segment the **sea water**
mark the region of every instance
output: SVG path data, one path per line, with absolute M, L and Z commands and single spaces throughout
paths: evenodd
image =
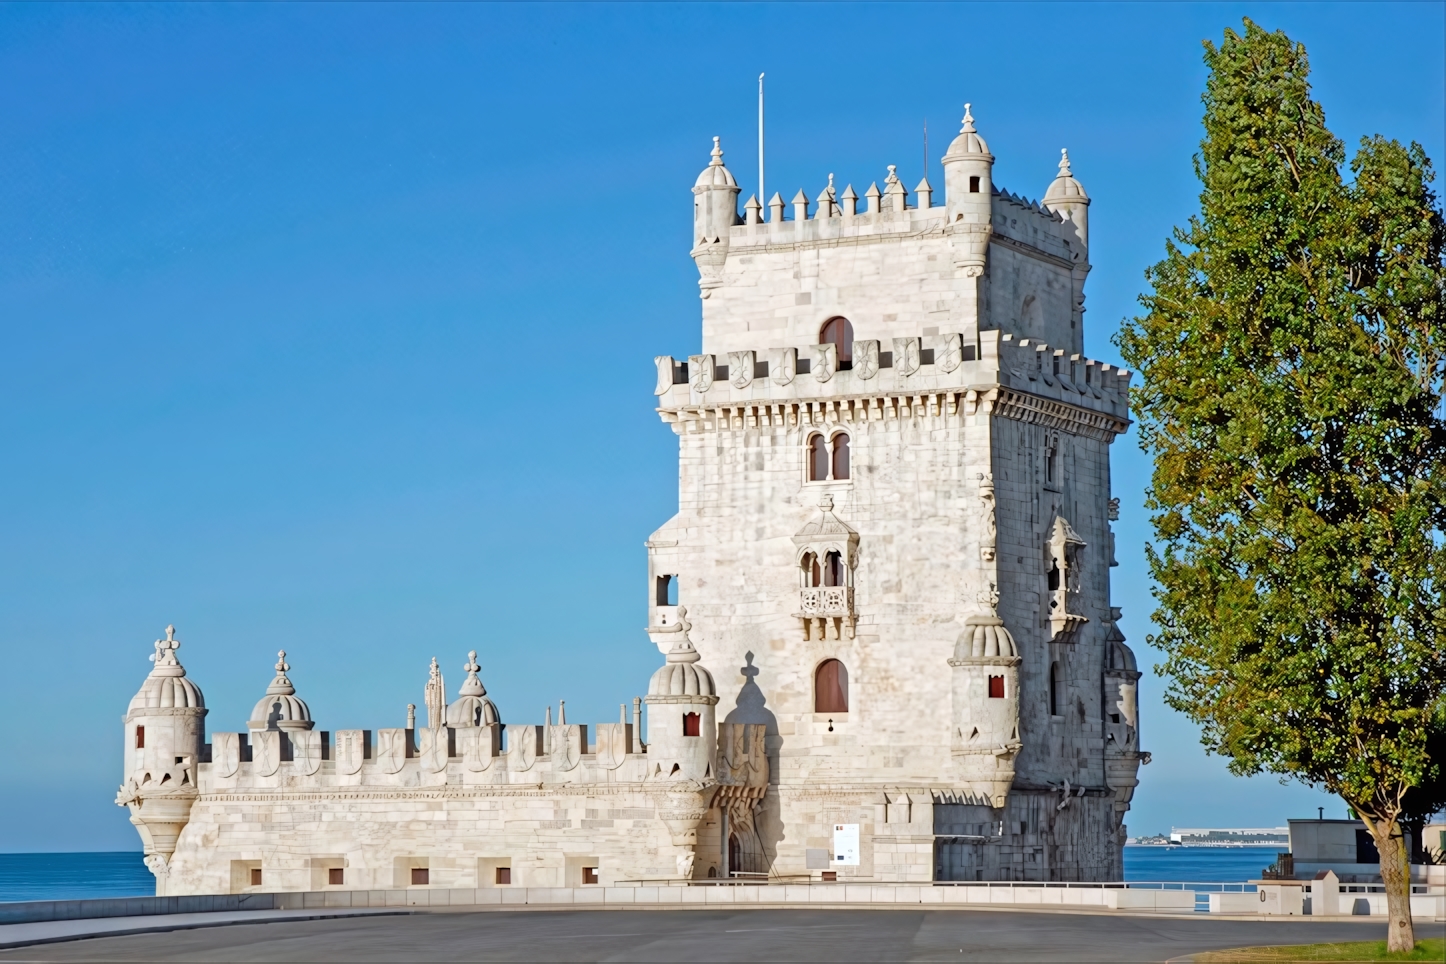
M 0 854 L 0 901 L 29 901 L 154 895 L 154 878 L 143 863 L 140 852 L 106 852 L 100 853 Z M 1205 883 L 1210 882 L 1240 882 L 1260 878 L 1262 869 L 1275 861 L 1278 847 L 1211 848 L 1148 846 L 1125 846 L 1124 867 L 1126 881 Z

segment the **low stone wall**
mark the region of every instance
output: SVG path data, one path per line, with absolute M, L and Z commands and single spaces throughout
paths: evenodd
M 0 925 L 9 924 L 119 917 L 234 911 L 279 909 L 278 895 L 263 893 L 250 894 L 199 895 L 193 896 L 112 898 L 80 900 L 0 903 Z

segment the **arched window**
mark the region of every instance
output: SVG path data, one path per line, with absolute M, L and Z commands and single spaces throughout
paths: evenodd
M 809 481 L 826 481 L 829 477 L 830 462 L 827 441 L 822 435 L 816 434 L 809 439 Z
M 828 551 L 826 555 L 823 576 L 823 586 L 844 586 L 844 577 L 842 559 L 839 551 Z
M 838 659 L 827 659 L 819 665 L 815 675 L 815 713 L 848 713 L 848 676 L 846 668 Z
M 832 466 L 832 479 L 837 480 L 849 480 L 849 438 L 847 434 L 839 433 L 833 437 Z
M 700 735 L 700 718 L 699 713 L 684 713 L 683 720 L 683 736 L 688 737 L 696 737 Z
M 736 834 L 730 833 L 728 841 L 728 868 L 730 876 L 742 872 L 742 849 L 741 844 Z
M 804 575 L 805 588 L 815 588 L 822 585 L 822 570 L 817 556 L 811 552 L 805 554 L 801 562 Z
M 845 317 L 837 316 L 826 321 L 820 331 L 820 344 L 835 344 L 839 370 L 851 370 L 852 350 L 854 335 L 851 323 Z
M 1061 691 L 1062 685 L 1060 677 L 1060 669 L 1058 661 L 1052 663 L 1050 668 L 1049 689 L 1050 715 L 1059 715 L 1062 695 Z

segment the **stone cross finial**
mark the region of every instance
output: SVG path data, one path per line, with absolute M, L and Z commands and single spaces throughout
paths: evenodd
M 997 608 L 1000 596 L 994 583 L 990 582 L 988 585 L 988 589 L 980 592 L 977 597 L 978 602 L 989 610 L 989 615 L 997 617 Z
M 284 650 L 278 651 L 278 661 L 274 667 L 279 677 L 284 677 L 286 673 L 291 667 L 286 663 L 285 658 L 286 654 Z
M 468 651 L 468 661 L 464 666 L 464 670 L 470 674 L 475 674 L 480 670 L 480 666 L 476 661 L 476 651 Z
M 166 635 L 164 639 L 158 639 L 155 643 L 155 654 L 150 658 L 157 666 L 179 666 L 175 651 L 181 644 L 175 637 L 175 625 L 167 625 L 166 630 Z
M 970 103 L 965 103 L 965 115 L 962 120 L 961 133 L 975 133 L 974 120 L 972 116 Z

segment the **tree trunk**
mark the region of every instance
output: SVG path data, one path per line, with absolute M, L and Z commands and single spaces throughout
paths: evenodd
M 1410 878 L 1408 858 L 1402 833 L 1396 820 L 1385 820 L 1361 814 L 1363 821 L 1372 835 L 1379 853 L 1381 877 L 1387 897 L 1388 925 L 1387 950 L 1393 953 L 1412 951 L 1415 947 L 1414 932 L 1410 909 Z

